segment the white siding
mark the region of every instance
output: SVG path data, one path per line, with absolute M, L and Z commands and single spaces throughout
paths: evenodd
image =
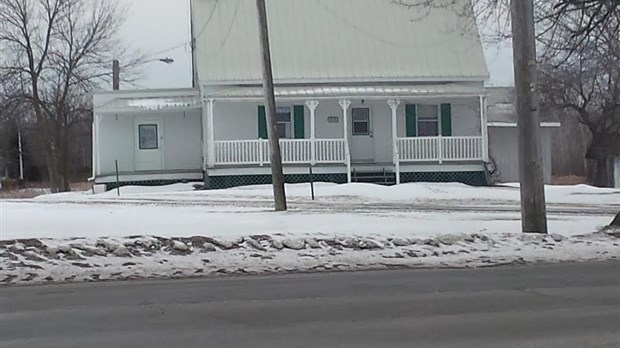
M 135 150 L 136 146 L 135 131 L 135 119 L 154 116 L 163 118 L 163 133 L 164 171 L 195 170 L 201 170 L 202 166 L 202 128 L 200 110 L 192 110 L 187 112 L 179 111 L 169 113 L 163 112 L 120 114 L 105 114 L 100 116 L 101 120 L 99 124 L 99 171 L 102 175 L 114 173 L 115 169 L 115 160 L 118 160 L 120 172 L 132 172 L 136 171 L 135 160 Z
M 519 176 L 518 141 L 516 127 L 491 127 L 489 130 L 489 138 L 490 156 L 494 159 L 499 171 L 499 182 L 519 182 Z M 552 129 L 542 128 L 541 132 L 543 163 L 543 177 L 546 184 L 551 183 L 552 170 L 551 165 L 551 135 Z
M 257 107 L 263 103 L 253 102 L 229 102 L 215 101 L 214 131 L 216 140 L 249 140 L 258 138 L 258 124 Z M 420 101 L 413 100 L 409 101 L 402 100 L 398 110 L 397 118 L 398 122 L 398 136 L 403 138 L 406 134 L 405 125 L 405 104 L 427 103 L 431 104 L 452 103 L 452 130 L 454 136 L 480 136 L 480 124 L 479 101 L 475 98 L 470 98 L 466 100 L 458 99 L 430 100 Z M 353 102 L 352 107 L 367 106 L 371 108 L 372 128 L 374 147 L 374 161 L 378 163 L 392 162 L 391 110 L 388 105 L 386 100 L 365 100 L 363 104 L 361 100 Z M 316 110 L 316 138 L 321 139 L 343 139 L 344 126 L 341 108 L 336 100 L 322 100 Z M 310 110 L 305 106 L 305 137 L 310 138 Z M 276 103 L 279 106 L 305 105 L 305 101 L 288 101 Z M 331 117 L 338 117 L 338 123 L 331 123 L 327 120 Z M 349 123 L 347 128 L 350 133 L 351 116 L 348 116 Z
M 472 16 L 463 15 L 463 9 L 471 5 L 469 0 L 435 0 L 452 5 L 447 8 L 440 6 L 423 15 L 419 9 L 408 9 L 389 0 L 267 0 L 267 7 L 273 68 L 276 82 L 336 81 L 407 80 L 439 81 L 465 79 L 485 80 L 488 74 L 477 29 Z M 201 83 L 244 83 L 260 81 L 260 67 L 255 0 L 192 0 L 194 30 L 197 46 L 195 52 L 198 76 Z

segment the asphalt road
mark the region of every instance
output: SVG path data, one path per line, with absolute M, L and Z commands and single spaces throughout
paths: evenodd
M 461 270 L 418 270 L 228 278 L 170 281 L 130 282 L 28 287 L 0 288 L 0 344 L 2 348 L 25 347 L 177 347 L 476 347 L 620 347 L 620 263 L 592 263 Z

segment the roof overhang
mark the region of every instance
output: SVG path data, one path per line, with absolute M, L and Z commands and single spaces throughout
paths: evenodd
M 515 128 L 518 126 L 517 123 L 511 122 L 489 122 L 488 125 L 489 127 L 506 128 Z M 548 128 L 556 128 L 561 127 L 561 123 L 559 122 L 541 122 L 539 127 Z
M 391 85 L 363 86 L 277 86 L 274 90 L 275 97 L 278 99 L 325 99 L 348 98 L 382 99 L 389 98 L 407 98 L 411 97 L 416 98 L 424 97 L 428 98 L 443 97 L 475 97 L 485 95 L 485 89 L 482 87 L 454 84 L 421 84 L 416 85 Z M 245 100 L 262 100 L 264 96 L 262 87 L 252 86 L 245 86 L 226 89 L 206 94 L 205 98 L 217 100 L 228 100 L 232 101 Z
M 94 113 L 121 113 L 144 112 L 173 111 L 182 111 L 190 109 L 200 109 L 202 105 L 199 91 L 192 89 L 164 89 L 160 90 L 118 91 L 108 91 L 98 92 L 94 94 Z

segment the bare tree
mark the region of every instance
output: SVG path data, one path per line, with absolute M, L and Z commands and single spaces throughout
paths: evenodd
M 28 106 L 33 116 L 32 130 L 36 136 L 40 149 L 44 154 L 52 192 L 69 190 L 68 156 L 71 144 L 70 136 L 73 128 L 83 122 L 89 122 L 92 115 L 89 92 L 111 79 L 110 62 L 115 58 L 119 58 L 132 67 L 139 59 L 130 58 L 117 36 L 124 19 L 122 10 L 114 0 L 0 0 L 0 53 L 4 58 L 0 60 L 0 77 L 6 81 L 11 81 L 18 88 L 9 95 L 13 103 L 21 103 Z
M 620 1 L 616 0 L 534 0 L 536 28 L 539 40 L 548 44 L 550 39 L 560 33 L 564 36 L 568 31 L 570 39 L 562 49 L 572 51 L 576 51 L 588 42 L 585 38 L 593 38 L 596 33 L 596 28 L 607 27 L 618 32 L 618 25 L 616 19 L 620 11 Z M 451 0 L 390 0 L 395 3 L 406 7 L 423 15 L 433 8 L 440 8 L 449 9 L 460 14 L 469 14 L 473 11 L 477 21 L 473 23 L 464 20 L 462 25 L 478 25 L 483 36 L 487 41 L 496 42 L 512 38 L 510 19 L 510 0 L 477 0 L 473 1 Z M 565 17 L 569 17 L 573 19 L 568 26 Z
M 591 138 L 586 157 L 596 162 L 596 169 L 591 179 L 596 185 L 607 186 L 610 181 L 606 167 L 610 158 L 620 155 L 620 13 L 604 15 L 585 8 L 580 12 L 574 12 L 560 19 L 555 29 L 554 35 L 547 40 L 548 46 L 546 56 L 541 59 L 541 81 L 542 101 L 548 107 L 559 111 L 570 116 L 576 116 L 581 124 L 585 125 L 590 132 Z M 598 25 L 580 33 L 580 37 L 575 36 L 575 28 L 579 28 L 579 23 L 588 22 L 596 23 L 601 21 L 604 16 L 607 25 Z

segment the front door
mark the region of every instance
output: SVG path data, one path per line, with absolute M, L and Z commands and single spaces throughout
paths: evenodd
M 350 146 L 351 160 L 355 162 L 370 162 L 374 160 L 374 143 L 372 130 L 371 111 L 369 107 L 353 107 L 351 110 L 351 135 Z
M 136 120 L 135 125 L 135 136 L 136 140 L 135 159 L 136 171 L 157 171 L 163 169 L 163 135 L 162 118 L 141 118 Z

